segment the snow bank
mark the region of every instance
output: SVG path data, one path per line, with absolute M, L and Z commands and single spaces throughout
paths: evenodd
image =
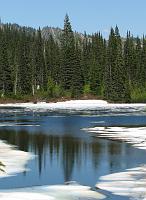
M 22 108 L 30 110 L 39 111 L 109 111 L 109 110 L 113 112 L 120 112 L 131 111 L 129 112 L 138 111 L 146 111 L 146 104 L 111 104 L 103 100 L 72 100 L 70 101 L 61 102 L 53 103 L 49 103 L 41 102 L 36 104 L 32 103 L 25 103 L 7 104 L 0 104 L 0 108 L 10 107 L 18 108 Z
M 8 104 L 0 104 L 0 107 L 13 107 L 35 109 L 48 109 L 52 110 L 65 109 L 74 109 L 78 110 L 91 109 L 95 109 L 98 105 L 98 107 L 109 104 L 105 101 L 101 100 L 73 100 L 69 101 L 53 103 L 40 102 L 36 104 L 32 103 L 24 103 Z
M 98 199 L 104 199 L 105 197 L 105 196 L 97 192 L 93 191 L 90 190 L 90 187 L 78 185 L 77 184 L 75 185 L 60 185 L 48 186 L 44 186 L 28 188 L 19 189 L 11 190 L 6 190 L 0 191 L 0 199 L 3 200 L 21 200 L 45 200 L 78 200 Z
M 136 168 L 128 169 L 127 170 L 123 172 L 110 174 L 102 177 L 100 177 L 100 182 L 97 183 L 96 186 L 101 189 L 112 192 L 113 194 L 125 196 L 129 196 L 133 199 L 142 199 L 146 198 L 146 192 L 145 188 L 146 184 L 146 165 L 141 166 Z M 105 138 L 118 141 L 123 141 L 127 143 L 130 143 L 133 147 L 146 150 L 146 127 L 135 127 L 131 128 L 125 127 L 95 127 L 93 128 L 84 129 L 84 130 L 94 134 L 97 137 L 101 138 Z
M 145 199 L 146 197 L 146 192 L 145 188 L 146 184 L 146 165 L 143 166 L 131 169 L 127 169 L 125 172 L 115 173 L 111 174 L 106 176 L 100 177 L 100 182 L 96 184 L 96 187 L 100 188 L 104 190 L 109 191 L 116 195 L 126 196 L 130 196 L 132 200 L 133 199 Z
M 100 138 L 105 138 L 118 141 L 123 141 L 127 143 L 129 143 L 133 146 L 139 149 L 146 149 L 146 127 L 136 127 L 132 128 L 124 127 L 93 127 L 95 128 L 90 128 L 82 129 L 90 133 L 91 133 L 95 134 L 93 135 Z
M 30 153 L 18 150 L 17 150 L 12 146 L 7 144 L 0 140 L 0 161 L 4 166 L 0 166 L 0 167 L 2 170 L 2 171 L 0 170 L 0 178 L 3 178 L 7 176 L 11 176 L 16 174 L 27 170 L 26 167 L 27 162 L 34 157 L 30 154 Z

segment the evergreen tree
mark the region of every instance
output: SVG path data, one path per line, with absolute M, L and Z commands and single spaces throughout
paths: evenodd
M 146 39 L 143 35 L 142 45 L 141 60 L 141 68 L 139 76 L 139 81 L 142 89 L 143 87 L 145 90 L 146 84 Z
M 73 98 L 74 97 L 80 96 L 80 95 L 83 91 L 83 76 L 81 66 L 81 51 L 79 47 L 78 43 L 76 43 L 75 56 L 74 64 L 73 67 L 74 67 L 73 70 L 72 81 L 72 85 L 71 90 Z
M 0 40 L 0 84 L 1 96 L 3 97 L 4 95 L 12 92 L 12 83 L 11 74 L 11 70 L 8 60 L 7 44 L 6 40 L 5 35 L 2 31 L 1 29 Z
M 44 43 L 42 39 L 40 27 L 38 31 L 37 30 L 36 41 L 36 51 L 35 49 L 36 53 L 36 75 L 35 73 L 36 81 L 37 89 L 42 89 L 46 90 L 47 88 L 47 73 L 48 75 L 45 63 L 45 52 Z
M 67 90 L 71 89 L 72 84 L 73 68 L 74 63 L 75 59 L 75 43 L 74 36 L 69 19 L 68 15 L 65 16 L 64 24 L 64 28 L 62 38 L 61 44 L 62 56 L 62 63 L 61 68 L 62 74 L 61 72 L 62 80 L 62 85 L 65 90 Z
M 129 94 L 126 82 L 126 73 L 123 60 L 122 47 L 122 43 L 118 28 L 116 25 L 115 31 L 112 29 L 111 28 L 111 33 L 109 38 L 108 49 L 108 58 L 105 75 L 105 97 L 110 100 L 117 101 L 129 101 Z
M 127 80 L 130 87 L 133 85 L 133 81 L 135 77 L 135 74 L 132 72 L 134 72 L 135 64 L 135 53 L 134 40 L 129 31 L 127 33 L 127 37 L 125 42 L 124 45 L 124 63 L 127 74 Z
M 76 95 L 81 92 L 81 88 L 78 87 L 82 84 L 81 71 L 80 59 L 78 53 L 78 47 L 76 52 L 75 45 L 76 47 L 75 41 L 74 34 L 72 30 L 68 15 L 65 16 L 64 24 L 64 28 L 62 38 L 62 44 L 61 42 L 62 48 L 62 66 L 61 64 L 62 85 L 65 90 L 69 90 L 72 91 L 72 96 Z

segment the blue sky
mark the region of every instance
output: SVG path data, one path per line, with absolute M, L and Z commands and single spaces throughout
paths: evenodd
M 17 23 L 21 25 L 31 26 L 36 28 L 46 26 L 63 27 L 63 22 L 65 14 L 68 12 L 73 29 L 79 32 L 84 32 L 85 30 L 89 33 L 93 33 L 98 31 L 102 32 L 105 37 L 108 33 L 111 26 L 115 26 L 117 24 L 120 30 L 121 35 L 125 35 L 127 29 L 131 31 L 135 36 L 138 35 L 146 34 L 146 0 L 0 0 L 0 16 L 3 22 Z

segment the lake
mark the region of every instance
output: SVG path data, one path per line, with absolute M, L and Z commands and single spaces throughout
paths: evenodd
M 132 168 L 137 167 L 141 164 L 146 164 L 146 160 L 145 151 L 137 149 L 126 143 L 113 141 L 106 139 L 98 139 L 82 130 L 89 127 L 100 126 L 108 127 L 106 126 L 146 126 L 146 115 L 142 114 L 132 114 L 132 115 L 124 113 L 111 114 L 110 112 L 103 113 L 102 111 L 97 113 L 91 112 L 87 114 L 83 113 L 66 113 L 29 111 L 21 108 L 1 108 L 0 113 L 0 140 L 5 140 L 8 144 L 15 145 L 17 149 L 22 150 L 27 152 L 31 152 L 35 155 L 34 159 L 30 160 L 27 165 L 27 170 L 22 173 L 18 173 L 17 176 L 7 177 L 0 179 L 0 189 L 8 189 L 35 186 L 46 185 L 63 184 L 70 181 L 75 181 L 82 185 L 87 185 L 94 188 L 100 177 L 101 176 L 122 171 L 128 168 Z M 127 199 L 129 198 L 117 196 L 104 192 L 110 196 L 106 199 Z

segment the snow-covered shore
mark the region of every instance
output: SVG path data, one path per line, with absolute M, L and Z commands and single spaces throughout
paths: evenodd
M 90 187 L 76 184 L 74 185 L 61 185 L 47 186 L 43 186 L 27 188 L 8 190 L 1 190 L 0 193 L 0 199 L 3 200 L 46 200 L 79 200 L 97 199 L 97 200 L 106 198 L 105 197 L 105 195 L 103 195 L 97 192 L 90 190 Z
M 139 149 L 145 149 L 146 151 L 146 127 L 131 127 L 133 128 L 127 127 L 94 127 L 92 128 L 86 128 L 82 130 L 84 130 L 89 133 L 95 134 L 94 135 L 95 137 L 104 138 L 106 138 L 112 140 L 119 141 L 123 141 L 127 143 L 129 143 L 133 146 Z
M 146 182 L 146 165 L 142 165 L 136 168 L 134 168 L 128 169 L 124 171 L 119 173 L 115 173 L 100 177 L 100 179 L 96 185 L 99 188 L 113 193 L 114 194 L 124 196 L 130 196 L 132 200 L 133 199 L 146 199 L 146 194 L 145 190 Z M 132 127 L 134 128 L 126 127 L 92 127 L 94 128 L 90 128 L 84 129 L 84 130 L 91 134 L 92 134 L 96 137 L 110 139 L 108 140 L 122 141 L 130 144 L 134 147 L 140 149 L 146 150 L 146 127 Z
M 131 113 L 135 111 L 145 111 L 146 113 L 146 104 L 134 103 L 136 104 L 118 104 L 108 103 L 107 101 L 101 100 L 71 100 L 69 101 L 68 101 L 53 103 L 39 102 L 35 104 L 30 102 L 31 103 L 24 103 L 6 104 L 0 104 L 0 108 L 11 107 L 19 108 L 23 108 L 27 110 L 38 111 L 64 111 L 68 112 L 87 111 L 104 111 L 123 112 L 129 112 Z
M 146 188 L 145 190 L 146 184 L 146 165 L 141 166 L 136 168 L 128 169 L 123 172 L 110 174 L 105 176 L 100 177 L 100 179 L 98 183 L 96 185 L 97 187 L 107 191 L 111 192 L 116 195 L 127 196 L 131 197 L 129 198 L 131 199 L 142 200 L 146 199 Z
M 28 161 L 33 158 L 33 154 L 32 156 L 30 153 L 22 151 L 16 149 L 12 146 L 7 144 L 0 140 L 0 162 L 5 166 L 0 166 L 0 167 L 2 170 L 2 171 L 0 170 L 0 178 L 3 178 L 9 176 L 13 176 L 17 174 L 18 173 L 23 172 L 29 169 L 26 168 L 26 166 Z

